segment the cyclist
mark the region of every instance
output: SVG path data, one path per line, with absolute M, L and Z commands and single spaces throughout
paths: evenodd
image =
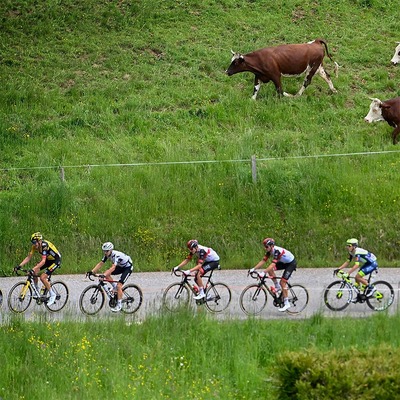
M 261 267 L 272 257 L 272 260 L 268 267 L 260 274 L 260 277 L 264 277 L 266 274 L 272 277 L 276 290 L 278 291 L 282 290 L 284 303 L 283 307 L 279 308 L 279 311 L 285 311 L 291 307 L 288 298 L 288 293 L 287 282 L 293 272 L 297 267 L 297 263 L 293 254 L 286 249 L 275 245 L 275 240 L 271 238 L 267 238 L 263 240 L 263 244 L 266 250 L 265 256 L 263 258 L 255 267 L 249 270 L 250 273 Z M 281 279 L 281 286 L 276 278 L 275 271 L 277 270 L 284 270 Z
M 195 281 L 199 288 L 199 294 L 193 298 L 196 300 L 202 299 L 205 297 L 204 286 L 202 278 L 206 273 L 219 267 L 219 263 L 220 259 L 218 254 L 212 248 L 200 245 L 197 240 L 193 239 L 187 242 L 187 246 L 190 252 L 186 259 L 181 262 L 178 266 L 174 267 L 174 270 L 177 270 L 186 265 L 192 260 L 194 256 L 197 258 L 196 266 L 190 269 L 182 272 L 189 276 L 192 272 L 195 272 Z
M 104 272 L 104 277 L 107 279 L 111 279 L 111 275 L 120 275 L 119 281 L 115 284 L 113 284 L 114 290 L 118 291 L 117 292 L 117 305 L 110 310 L 114 312 L 119 312 L 122 308 L 122 298 L 123 294 L 122 289 L 123 285 L 127 280 L 133 271 L 133 264 L 130 256 L 127 255 L 122 252 L 115 250 L 113 243 L 109 242 L 105 242 L 102 246 L 102 250 L 104 254 L 102 259 L 92 270 L 87 273 L 90 274 L 94 274 L 105 264 L 107 260 L 110 260 L 112 264 L 110 268 Z
M 40 279 L 41 281 L 48 291 L 50 295 L 47 305 L 52 305 L 56 299 L 56 294 L 52 289 L 49 280 L 54 271 L 61 266 L 61 255 L 53 243 L 43 239 L 43 235 L 39 232 L 34 232 L 31 236 L 32 247 L 26 258 L 15 268 L 20 269 L 30 261 L 35 252 L 38 252 L 41 256 L 41 260 L 29 271 L 34 275 L 33 280 L 38 292 L 40 291 L 38 284 L 38 278 L 37 276 L 41 270 L 46 269 L 45 273 L 41 274 Z
M 343 277 L 347 277 L 358 268 L 359 269 L 355 277 L 356 282 L 360 285 L 361 284 L 368 287 L 367 288 L 365 293 L 367 297 L 371 297 L 377 289 L 371 285 L 368 285 L 368 281 L 364 277 L 370 274 L 378 268 L 377 257 L 372 253 L 358 246 L 358 240 L 355 238 L 347 239 L 346 246 L 348 249 L 349 255 L 347 260 L 337 269 L 333 272 L 336 274 L 341 270 L 349 266 L 352 261 L 354 261 L 354 265 L 350 269 L 347 274 Z

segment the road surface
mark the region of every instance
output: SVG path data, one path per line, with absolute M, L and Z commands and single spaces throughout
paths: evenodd
M 290 280 L 292 284 L 297 283 L 306 287 L 310 297 L 308 306 L 302 313 L 295 315 L 280 312 L 272 305 L 272 298 L 269 297 L 267 306 L 257 318 L 266 319 L 274 319 L 278 318 L 295 319 L 309 318 L 317 313 L 332 317 L 341 317 L 346 316 L 363 317 L 375 314 L 366 304 L 351 304 L 346 310 L 339 312 L 331 312 L 323 303 L 323 292 L 327 285 L 334 280 L 332 275 L 333 269 L 319 268 L 306 268 L 295 271 Z M 79 320 L 105 318 L 116 318 L 107 305 L 96 316 L 88 317 L 81 312 L 79 306 L 79 296 L 84 288 L 93 283 L 83 275 L 66 275 L 54 274 L 53 281 L 60 280 L 67 284 L 70 294 L 68 303 L 63 310 L 57 313 L 51 313 L 42 305 L 37 305 L 33 301 L 23 317 L 27 320 L 36 320 L 45 316 L 48 321 L 64 319 Z M 165 312 L 161 307 L 163 290 L 170 284 L 180 280 L 169 272 L 154 272 L 140 273 L 134 272 L 129 279 L 127 283 L 135 283 L 140 286 L 143 292 L 143 303 L 141 309 L 133 316 L 126 316 L 124 318 L 141 321 L 149 315 Z M 257 282 L 247 275 L 247 270 L 221 270 L 214 273 L 214 282 L 220 281 L 226 283 L 232 290 L 232 302 L 227 310 L 215 316 L 215 318 L 228 318 L 243 319 L 248 318 L 239 307 L 239 299 L 241 291 L 248 285 Z M 400 286 L 400 268 L 380 268 L 376 280 L 386 280 L 392 285 L 395 291 L 395 301 L 389 309 L 390 314 L 397 312 L 399 305 L 398 299 Z M 7 297 L 11 287 L 17 282 L 22 281 L 23 277 L 14 277 L 0 278 L 0 288 L 3 294 L 3 303 L 0 308 L 0 322 L 5 322 L 14 314 L 8 309 Z M 204 312 L 204 307 L 193 304 L 193 312 Z

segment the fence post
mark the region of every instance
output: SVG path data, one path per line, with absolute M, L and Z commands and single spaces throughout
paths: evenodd
M 63 167 L 60 167 L 60 178 L 62 182 L 65 182 L 65 172 Z
M 257 174 L 256 161 L 256 157 L 254 154 L 251 158 L 251 162 L 252 176 L 253 183 L 256 183 L 257 179 Z

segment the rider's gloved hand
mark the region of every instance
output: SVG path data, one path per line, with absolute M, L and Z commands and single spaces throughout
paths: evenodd
M 188 276 L 189 275 L 191 274 L 191 271 L 189 270 L 184 270 L 183 273 Z
M 248 271 L 250 275 L 252 273 L 255 271 L 255 268 L 252 268 Z
M 22 268 L 20 265 L 16 265 L 13 269 L 14 272 L 16 272 Z
M 105 275 L 103 274 L 101 274 L 97 276 L 101 279 L 105 279 Z
M 338 268 L 334 270 L 333 274 L 336 275 L 337 275 L 339 271 L 342 271 Z
M 173 268 L 173 271 L 177 271 L 181 268 L 178 266 L 177 266 Z
M 33 276 L 34 274 L 35 276 L 35 273 L 33 269 L 30 269 L 28 272 L 28 274 Z
M 342 278 L 345 279 L 349 278 L 349 274 L 345 272 L 342 273 Z
M 261 271 L 262 272 L 258 272 L 258 275 L 260 278 L 264 278 L 266 276 L 265 272 Z

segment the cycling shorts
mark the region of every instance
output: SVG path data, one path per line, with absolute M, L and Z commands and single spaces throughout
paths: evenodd
M 378 268 L 378 265 L 376 261 L 375 261 L 371 263 L 366 263 L 360 268 L 358 272 L 361 277 L 362 275 L 362 277 L 370 274 Z
M 61 267 L 61 261 L 57 262 L 56 262 L 53 260 L 46 260 L 45 264 L 39 269 L 41 270 L 46 269 L 45 273 L 50 277 L 51 275 L 56 269 Z
M 276 265 L 276 270 L 284 270 L 281 279 L 288 281 L 292 274 L 296 269 L 297 268 L 297 264 L 296 259 L 293 259 L 290 263 L 286 263 L 278 262 Z
M 203 264 L 200 270 L 200 276 L 203 276 L 208 272 L 218 268 L 219 266 L 219 260 L 217 261 L 211 261 Z
M 121 275 L 118 281 L 119 282 L 122 284 L 124 284 L 127 280 L 133 271 L 133 266 L 132 266 L 129 268 L 116 266 L 114 271 L 113 271 L 111 275 Z

